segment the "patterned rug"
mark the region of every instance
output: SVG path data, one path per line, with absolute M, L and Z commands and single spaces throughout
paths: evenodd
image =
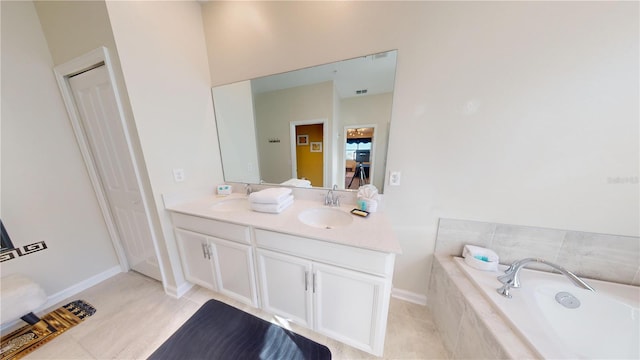
M 41 317 L 41 321 L 33 325 L 27 325 L 1 338 L 0 343 L 0 360 L 19 359 L 43 345 L 72 327 L 80 323 L 86 318 L 94 314 L 96 310 L 94 307 L 82 300 L 76 300 L 53 311 Z

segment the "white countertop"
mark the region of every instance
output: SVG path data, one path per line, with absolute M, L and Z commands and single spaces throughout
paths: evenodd
M 246 197 L 236 192 L 228 196 L 220 196 L 212 195 L 203 197 L 199 199 L 167 206 L 168 211 L 245 225 L 249 225 L 257 228 L 285 233 L 361 248 L 389 253 L 400 254 L 402 251 L 398 240 L 392 230 L 391 225 L 384 213 L 375 212 L 364 218 L 350 214 L 353 218 L 353 222 L 346 226 L 329 229 L 316 228 L 302 223 L 298 218 L 298 214 L 307 209 L 324 207 L 321 202 L 296 198 L 291 206 L 279 214 L 263 213 L 250 210 L 222 211 L 211 210 L 215 204 L 232 198 Z M 335 208 L 348 213 L 353 209 L 353 205 L 350 204 Z

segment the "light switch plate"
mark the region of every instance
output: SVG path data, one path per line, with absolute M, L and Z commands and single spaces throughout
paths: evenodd
M 390 185 L 393 186 L 398 186 L 400 185 L 400 181 L 401 175 L 400 171 L 390 171 L 389 182 Z
M 177 182 L 182 182 L 185 180 L 185 176 L 184 169 L 178 168 L 174 168 L 173 171 L 174 181 Z

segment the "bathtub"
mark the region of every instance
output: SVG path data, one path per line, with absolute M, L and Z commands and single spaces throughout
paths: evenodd
M 597 292 L 592 292 L 575 286 L 561 274 L 525 269 L 520 272 L 521 287 L 511 290 L 512 298 L 506 298 L 497 293 L 496 289 L 502 285 L 496 278 L 504 270 L 505 266 L 501 266 L 498 272 L 481 271 L 468 267 L 461 258 L 454 258 L 455 263 L 500 315 L 502 315 L 519 336 L 535 350 L 541 358 L 552 359 L 640 359 L 640 288 L 595 280 L 586 280 Z M 556 294 L 565 292 L 579 300 L 580 305 L 576 308 L 566 308 L 556 300 Z

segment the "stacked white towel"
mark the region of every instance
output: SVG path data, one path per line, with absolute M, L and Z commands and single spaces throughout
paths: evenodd
M 254 192 L 249 195 L 249 201 L 251 209 L 258 212 L 275 213 L 280 213 L 292 204 L 294 199 L 293 195 L 291 194 L 292 190 L 289 188 L 270 188 L 255 192 Z

